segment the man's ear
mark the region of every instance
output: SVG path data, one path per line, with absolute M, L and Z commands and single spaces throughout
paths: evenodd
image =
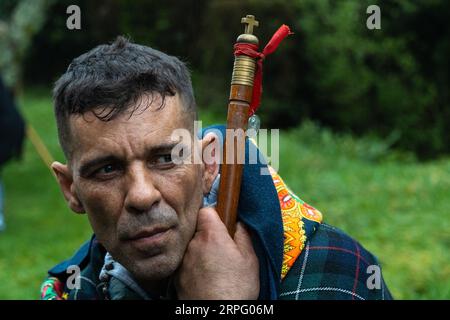
M 72 173 L 68 167 L 68 166 L 59 162 L 53 162 L 51 166 L 53 171 L 56 176 L 61 190 L 67 202 L 70 209 L 76 213 L 85 213 L 84 207 L 82 205 L 75 191 L 75 188 L 73 184 L 73 177 Z
M 201 145 L 203 166 L 204 166 L 203 175 L 203 192 L 205 195 L 209 193 L 215 178 L 218 174 L 219 170 L 220 156 L 220 150 L 219 139 L 216 134 L 210 132 L 203 137 L 200 141 Z

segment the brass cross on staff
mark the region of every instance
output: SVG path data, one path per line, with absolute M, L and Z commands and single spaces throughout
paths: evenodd
M 241 23 L 246 24 L 244 33 L 247 34 L 253 34 L 253 28 L 259 26 L 259 22 L 257 21 L 253 15 L 246 15 L 246 17 L 244 17 L 241 19 Z

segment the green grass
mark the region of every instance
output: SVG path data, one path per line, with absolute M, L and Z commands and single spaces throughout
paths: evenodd
M 324 215 L 325 221 L 342 229 L 355 238 L 378 257 L 382 264 L 386 281 L 394 296 L 399 299 L 450 299 L 450 159 L 426 163 L 417 163 L 408 156 L 386 150 L 379 141 L 353 139 L 349 136 L 337 137 L 310 124 L 305 124 L 303 127 L 285 134 L 280 138 L 280 172 L 290 186 L 303 199 L 319 209 Z
M 338 136 L 307 122 L 298 129 L 280 132 L 280 173 L 291 188 L 304 200 L 319 209 L 324 215 L 325 221 L 342 229 L 357 239 L 380 259 L 386 281 L 394 296 L 400 299 L 450 299 L 450 202 L 449 198 L 450 182 L 450 159 L 418 164 L 411 156 L 388 150 L 385 143 L 370 138 L 356 139 L 349 136 Z M 0 234 L 0 299 L 34 299 L 38 297 L 39 286 L 49 267 L 70 256 L 79 245 L 90 236 L 91 231 L 85 216 L 72 214 L 67 207 L 53 177 L 38 156 L 31 143 L 27 140 L 22 161 L 11 163 L 4 168 L 2 175 L 6 193 L 6 214 L 7 230 Z M 21 99 L 20 104 L 26 119 L 34 126 L 55 158 L 61 161 L 63 157 L 58 145 L 49 92 L 33 92 Z M 200 111 L 201 117 L 208 125 L 218 120 L 217 115 Z

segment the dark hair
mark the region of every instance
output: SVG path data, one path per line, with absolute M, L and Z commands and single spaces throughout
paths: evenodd
M 167 95 L 172 96 L 178 93 L 184 106 L 195 120 L 197 116 L 195 101 L 189 71 L 185 64 L 177 58 L 148 47 L 132 43 L 120 35 L 111 45 L 100 45 L 73 60 L 66 71 L 55 84 L 53 92 L 54 106 L 59 138 L 61 146 L 67 159 L 69 159 L 71 152 L 69 144 L 70 137 L 69 116 L 75 114 L 83 114 L 99 107 L 105 107 L 101 112 L 93 112 L 102 121 L 109 121 L 131 107 L 137 109 L 136 103 L 141 96 L 146 93 L 159 93 L 162 98 L 160 108 L 164 106 L 164 99 Z M 136 110 L 130 110 L 132 114 Z

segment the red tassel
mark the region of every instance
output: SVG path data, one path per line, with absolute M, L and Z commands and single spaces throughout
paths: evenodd
M 283 24 L 274 34 L 263 50 L 263 55 L 268 55 L 274 52 L 284 38 L 291 34 L 293 34 L 288 26 Z
M 253 91 L 252 100 L 250 104 L 249 112 L 249 116 L 251 116 L 255 113 L 258 108 L 260 104 L 262 92 L 262 71 L 263 61 L 267 55 L 273 53 L 284 38 L 293 33 L 291 32 L 289 27 L 283 24 L 274 34 L 270 40 L 264 48 L 262 52 L 258 52 L 257 49 L 258 49 L 256 45 L 244 43 L 236 43 L 234 47 L 234 56 L 245 55 L 254 58 L 258 59 L 256 69 L 253 87 Z

